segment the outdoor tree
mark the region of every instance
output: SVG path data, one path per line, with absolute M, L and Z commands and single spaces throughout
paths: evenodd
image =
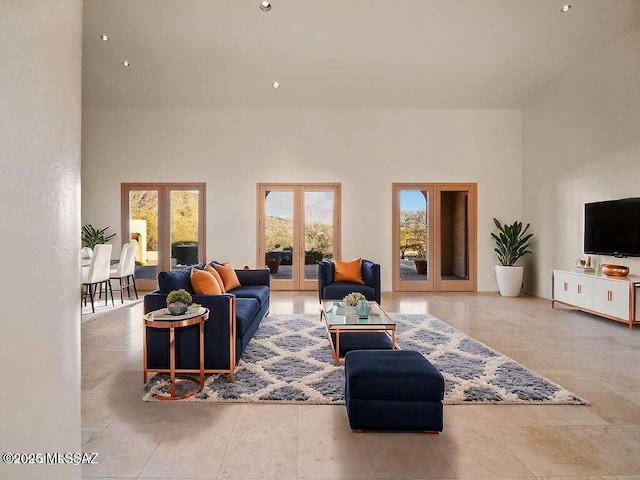
M 312 250 L 320 252 L 324 255 L 327 255 L 332 252 L 333 242 L 333 232 L 332 225 L 316 222 L 305 224 L 305 235 L 306 239 L 305 246 L 305 250 L 309 251 Z
M 293 236 L 293 224 L 291 219 L 272 216 L 267 216 L 265 219 L 265 245 L 266 251 L 270 251 L 276 249 L 275 245 L 280 245 L 280 248 L 286 250 L 292 248 Z
M 293 236 L 293 224 L 292 219 L 274 216 L 266 216 L 265 221 L 265 248 L 267 252 L 277 249 L 288 250 L 292 248 Z M 318 222 L 308 222 L 305 226 L 305 250 L 309 251 L 314 250 L 327 255 L 331 253 L 333 248 L 333 227 L 329 224 Z
M 145 220 L 147 227 L 147 242 L 146 249 L 150 251 L 157 251 L 158 247 L 158 239 L 157 235 L 158 227 L 158 191 L 146 190 L 144 191 L 134 191 L 130 192 L 130 218 L 134 220 Z
M 407 254 L 411 253 L 420 256 L 424 255 L 427 250 L 427 222 L 426 209 L 418 210 L 404 210 L 400 212 L 400 238 L 401 258 L 404 259 Z
M 198 243 L 198 194 L 190 191 L 173 191 L 171 197 L 171 233 L 172 243 Z M 130 218 L 136 220 L 145 220 L 147 228 L 147 251 L 157 251 L 158 247 L 158 192 L 153 190 L 144 190 L 142 191 L 131 191 L 130 196 Z
M 198 240 L 198 194 L 190 191 L 174 191 L 171 195 L 171 239 L 172 243 L 192 243 L 197 244 Z

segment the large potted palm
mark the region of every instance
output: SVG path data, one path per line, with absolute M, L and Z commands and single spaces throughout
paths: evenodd
M 518 260 L 525 255 L 532 252 L 528 249 L 530 244 L 530 240 L 533 234 L 527 232 L 531 224 L 527 224 L 524 228 L 522 222 L 515 221 L 512 225 L 506 224 L 502 225 L 495 217 L 493 222 L 498 229 L 498 234 L 492 232 L 491 235 L 496 245 L 495 250 L 500 265 L 495 266 L 497 282 L 501 296 L 516 297 L 519 295 L 522 284 L 524 267 L 515 265 Z

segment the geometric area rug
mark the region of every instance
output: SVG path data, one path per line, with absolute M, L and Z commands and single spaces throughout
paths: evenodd
M 234 382 L 230 384 L 228 374 L 213 374 L 206 377 L 203 391 L 179 402 L 221 403 L 226 402 L 310 404 L 344 404 L 344 361 L 335 367 L 324 326 L 318 314 L 269 315 L 263 319 L 258 330 L 247 346 L 236 369 Z M 443 374 L 445 381 L 444 404 L 589 404 L 585 400 L 526 368 L 510 358 L 471 338 L 459 330 L 430 315 L 406 314 L 390 314 L 396 323 L 396 341 L 401 349 L 419 351 Z M 148 381 L 144 401 L 154 401 L 153 393 L 169 395 L 169 374 L 157 374 Z

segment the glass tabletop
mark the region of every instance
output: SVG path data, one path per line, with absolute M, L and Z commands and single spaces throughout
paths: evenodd
M 322 300 L 321 305 L 328 327 L 335 327 L 347 325 L 350 326 L 394 326 L 395 322 L 386 314 L 376 302 L 369 302 L 370 312 L 368 318 L 360 318 L 357 313 L 356 307 L 342 305 L 342 302 L 336 301 L 330 301 Z

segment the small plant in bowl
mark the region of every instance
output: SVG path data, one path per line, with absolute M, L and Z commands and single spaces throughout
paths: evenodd
M 344 297 L 343 300 L 343 304 L 346 306 L 357 306 L 359 300 L 366 300 L 366 297 L 362 294 L 358 292 L 352 292 Z
M 166 302 L 169 312 L 173 315 L 183 315 L 187 310 L 189 306 L 192 302 L 192 298 L 191 294 L 184 289 L 178 289 L 170 292 L 167 296 Z

